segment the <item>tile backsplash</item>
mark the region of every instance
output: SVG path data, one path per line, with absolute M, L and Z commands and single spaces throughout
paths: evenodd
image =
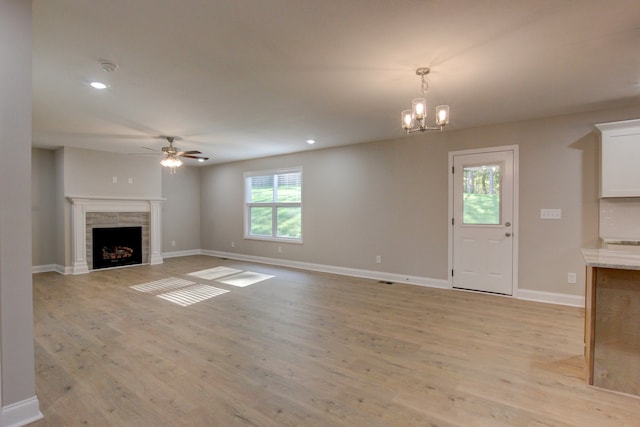
M 599 234 L 601 239 L 605 241 L 609 240 L 640 241 L 640 198 L 604 198 L 600 200 L 599 223 Z

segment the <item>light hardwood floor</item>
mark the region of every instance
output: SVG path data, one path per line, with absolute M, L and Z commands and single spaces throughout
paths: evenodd
M 34 275 L 34 302 L 37 393 L 45 418 L 32 426 L 443 426 L 640 426 L 640 400 L 592 388 L 585 384 L 582 310 L 488 295 L 373 281 L 200 256 L 167 259 L 163 265 L 133 267 L 73 276 L 44 273 Z M 129 286 L 170 277 L 191 278 L 184 274 L 221 265 L 276 276 L 243 289 L 201 279 L 195 281 L 231 291 L 185 308 L 150 294 L 133 290 Z

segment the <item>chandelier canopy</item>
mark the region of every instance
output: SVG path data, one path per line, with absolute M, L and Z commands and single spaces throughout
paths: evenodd
M 416 70 L 416 75 L 421 76 L 421 83 L 422 97 L 413 99 L 412 104 L 412 109 L 402 111 L 401 115 L 402 123 L 402 127 L 408 134 L 420 131 L 421 132 L 429 130 L 438 130 L 442 131 L 449 122 L 449 105 L 440 105 L 436 107 L 436 126 L 428 126 L 426 121 L 427 115 L 427 107 L 425 95 L 429 88 L 429 84 L 424 77 L 430 73 L 430 68 L 426 67 L 421 67 Z

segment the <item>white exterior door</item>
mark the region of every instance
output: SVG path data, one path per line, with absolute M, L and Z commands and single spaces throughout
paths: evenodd
M 452 168 L 451 191 L 450 191 L 452 218 L 450 245 L 452 245 L 450 256 L 452 260 L 451 283 L 454 288 L 466 289 L 510 295 L 514 294 L 514 265 L 516 244 L 514 243 L 515 225 L 514 186 L 515 178 L 514 158 L 517 152 L 517 148 L 505 149 L 493 151 L 450 153 L 450 161 Z

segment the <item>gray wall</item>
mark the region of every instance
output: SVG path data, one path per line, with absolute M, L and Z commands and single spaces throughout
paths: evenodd
M 330 265 L 413 275 L 426 276 L 425 263 L 432 263 L 431 278 L 446 278 L 447 259 L 446 255 L 447 219 L 446 180 L 444 193 L 438 191 L 441 175 L 446 175 L 447 164 L 446 149 L 435 139 L 427 144 L 417 144 L 409 138 L 396 143 L 378 142 L 255 160 L 208 167 L 202 170 L 202 246 L 206 249 Z M 243 171 L 275 169 L 292 166 L 303 166 L 303 244 L 274 244 L 267 242 L 243 239 Z M 414 159 L 427 158 L 437 151 L 444 156 L 444 160 L 425 167 Z M 423 242 L 435 238 L 445 241 L 444 251 Z M 375 255 L 382 255 L 383 264 L 375 264 Z M 424 225 L 427 219 L 435 223 L 431 227 Z M 282 253 L 278 253 L 278 246 L 282 247 Z M 236 248 L 230 247 L 233 240 Z
M 64 190 L 65 196 L 119 197 L 126 198 L 161 198 L 161 169 L 158 158 L 154 156 L 140 156 L 74 148 L 63 148 L 64 156 Z M 117 182 L 112 182 L 115 176 Z M 131 178 L 132 183 L 128 183 Z
M 163 204 L 163 253 L 202 249 L 384 272 L 446 281 L 448 256 L 447 161 L 449 151 L 505 145 L 518 145 L 520 150 L 519 288 L 574 295 L 583 295 L 584 266 L 579 248 L 598 246 L 598 137 L 593 124 L 640 117 L 640 106 L 622 108 L 440 133 L 431 133 L 397 139 L 198 168 L 180 168 L 175 176 L 157 165 L 157 159 L 151 157 L 148 181 L 136 178 L 134 182 L 161 183 L 162 189 L 144 189 L 145 193 L 159 191 L 167 200 Z M 304 166 L 304 244 L 273 243 L 243 239 L 243 172 L 291 167 Z M 66 148 L 74 154 L 56 155 L 56 168 L 64 166 L 66 182 L 76 182 L 75 173 L 85 176 L 94 164 L 116 164 L 121 155 Z M 113 169 L 105 167 L 102 180 L 73 191 L 87 195 L 122 195 L 110 181 Z M 539 220 L 540 208 L 561 208 L 564 216 L 560 221 Z M 568 272 L 577 272 L 578 284 L 566 284 Z M 375 264 L 375 255 L 382 255 L 383 264 Z M 121 170 L 117 173 L 127 179 L 129 170 Z M 72 158 L 76 167 L 65 167 Z M 67 224 L 68 211 L 61 214 Z M 90 191 L 94 184 L 100 191 Z M 73 194 L 65 188 L 63 194 Z
M 448 151 L 508 145 L 520 145 L 519 289 L 577 295 L 583 295 L 584 265 L 580 252 L 580 247 L 595 247 L 598 243 L 598 194 L 597 135 L 594 130 L 595 123 L 623 120 L 640 117 L 640 106 L 628 108 L 586 113 L 440 133 L 424 134 L 398 139 L 206 167 L 201 172 L 202 245 L 203 249 L 386 272 L 443 280 L 447 280 L 448 238 Z M 243 172 L 302 165 L 304 188 L 303 203 L 303 244 L 288 244 L 243 240 L 242 217 Z M 539 219 L 540 208 L 561 208 L 563 216 L 561 221 L 544 221 Z M 567 272 L 578 273 L 578 284 L 567 284 Z M 383 264 L 374 263 L 377 254 L 382 255 Z
M 136 156 L 73 148 L 61 148 L 55 151 L 40 149 L 32 149 L 32 192 L 33 266 L 49 266 L 53 264 L 62 267 L 71 265 L 70 242 L 70 206 L 64 197 L 73 196 L 140 198 L 166 198 L 162 204 L 163 252 L 200 250 L 200 181 L 198 168 L 186 166 L 181 167 L 176 174 L 169 174 L 169 170 L 159 165 L 159 157 Z M 113 176 L 118 177 L 117 183 L 113 183 Z M 129 184 L 129 177 L 133 178 L 133 184 Z M 175 246 L 171 245 L 172 241 L 176 242 Z
M 0 156 L 0 364 L 0 401 L 3 408 L 14 403 L 22 402 L 35 396 L 33 326 L 31 261 L 31 200 L 30 196 L 31 178 L 31 2 L 20 0 L 0 0 L 0 116 L 0 149 L 7 155 Z
M 162 193 L 161 169 L 158 158 L 153 156 L 140 156 L 66 147 L 56 150 L 56 175 L 57 179 L 56 198 L 58 219 L 57 228 L 57 256 L 56 263 L 61 266 L 69 267 L 71 263 L 71 245 L 70 241 L 71 213 L 71 204 L 66 200 L 67 196 L 119 198 L 160 198 Z
M 65 198 L 64 185 L 64 149 L 57 149 L 54 154 L 55 168 L 54 172 L 55 188 L 55 243 L 56 247 L 55 254 L 56 257 L 55 262 L 57 265 L 62 267 L 71 265 L 71 252 L 69 231 L 70 225 L 70 210 L 67 202 Z
M 199 168 L 186 166 L 181 166 L 175 174 L 171 174 L 167 168 L 162 168 L 162 197 L 166 199 L 162 204 L 162 222 L 163 226 L 162 241 L 162 253 L 192 250 L 199 250 L 201 246 L 200 237 L 200 179 Z M 175 241 L 175 246 L 171 244 Z
M 32 265 L 36 266 L 56 264 L 56 213 L 55 153 L 50 150 L 32 149 L 31 188 L 32 224 Z

